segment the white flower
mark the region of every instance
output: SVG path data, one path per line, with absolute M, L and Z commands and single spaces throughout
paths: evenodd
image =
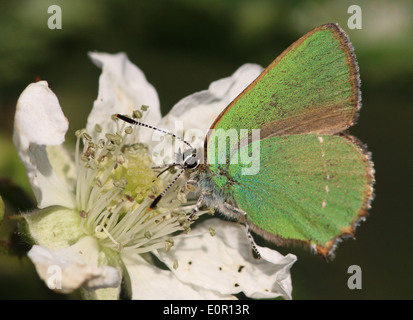
M 283 256 L 274 250 L 258 247 L 263 259 L 257 260 L 252 257 L 250 244 L 241 225 L 212 218 L 189 225 L 185 218 L 194 206 L 194 202 L 186 200 L 187 188 L 175 188 L 164 197 L 155 210 L 148 210 L 154 196 L 160 192 L 174 176 L 167 172 L 157 179 L 150 152 L 156 145 L 153 141 L 154 130 L 141 127 L 132 127 L 111 117 L 115 113 L 142 116 L 145 123 L 172 130 L 175 119 L 183 122 L 183 134 L 193 128 L 206 130 L 220 111 L 260 73 L 262 68 L 256 65 L 244 65 L 230 77 L 212 83 L 209 89 L 192 95 L 180 101 L 165 118 L 161 119 L 158 96 L 153 86 L 148 83 L 142 71 L 132 64 L 123 53 L 117 54 L 91 53 L 90 57 L 102 70 L 99 82 L 99 93 L 87 121 L 86 129 L 77 131 L 77 143 L 74 152 L 67 151 L 63 144 L 68 126 L 57 99 L 44 80 L 31 84 L 24 90 L 17 103 L 13 139 L 26 170 L 38 204 L 38 210 L 23 215 L 27 223 L 29 233 L 35 243 L 28 254 L 40 276 L 50 288 L 63 292 L 70 292 L 82 286 L 86 298 L 119 298 L 122 277 L 126 278 L 126 287 L 133 299 L 232 299 L 239 291 L 253 298 L 291 297 L 292 286 L 289 270 L 297 258 L 290 254 Z M 215 231 L 215 236 L 210 235 L 211 226 Z M 183 186 L 181 181 L 175 186 Z

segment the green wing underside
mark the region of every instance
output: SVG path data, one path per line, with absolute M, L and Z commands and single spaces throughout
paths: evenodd
M 252 229 L 279 245 L 292 239 L 314 245 L 325 256 L 333 251 L 337 239 L 346 234 L 352 234 L 356 223 L 364 215 L 372 196 L 373 168 L 368 155 L 354 138 L 339 134 L 353 125 L 360 107 L 359 77 L 357 64 L 352 47 L 346 34 L 337 24 L 327 24 L 312 30 L 293 44 L 268 66 L 261 75 L 236 98 L 215 120 L 205 141 L 205 154 L 214 183 L 219 190 L 241 209 L 247 212 Z M 243 164 L 229 164 L 235 157 L 239 160 L 239 152 L 251 145 L 251 135 L 246 139 L 231 139 L 225 148 L 216 148 L 221 134 L 232 130 L 240 133 L 242 129 L 259 129 L 261 141 L 252 143 L 260 143 L 260 169 L 257 174 L 247 175 L 242 172 Z
M 229 165 L 228 175 L 238 183 L 232 186 L 233 197 L 239 208 L 247 212 L 250 223 L 255 230 L 266 238 L 280 244 L 285 240 L 299 240 L 329 251 L 333 247 L 337 238 L 344 234 L 352 234 L 355 223 L 365 214 L 372 191 L 372 168 L 368 157 L 351 137 L 308 134 L 309 135 L 291 135 L 272 137 L 260 141 L 261 158 L 259 174 L 253 175 L 242 175 L 242 165 Z

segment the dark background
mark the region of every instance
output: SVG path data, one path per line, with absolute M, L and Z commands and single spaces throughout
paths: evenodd
M 0 191 L 6 195 L 7 216 L 31 206 L 22 200 L 13 200 L 13 190 L 20 188 L 31 194 L 24 172 L 11 141 L 16 100 L 26 86 L 38 77 L 47 81 L 58 97 L 65 114 L 71 123 L 66 143 L 74 143 L 74 131 L 85 126 L 87 116 L 97 95 L 99 71 L 87 57 L 87 51 L 126 52 L 132 62 L 139 66 L 159 93 L 163 115 L 179 100 L 187 95 L 207 88 L 212 81 L 228 76 L 244 63 L 253 62 L 266 66 L 289 45 L 315 26 L 330 22 L 338 22 L 348 33 L 354 45 L 361 71 L 363 106 L 358 123 L 350 131 L 367 145 L 373 156 L 376 172 L 375 198 L 368 220 L 357 229 L 357 241 L 348 240 L 339 245 L 336 260 L 327 263 L 307 251 L 296 248 L 280 249 L 282 253 L 293 252 L 299 257 L 292 269 L 293 299 L 413 299 L 413 217 L 410 200 L 413 195 L 411 129 L 413 121 L 412 97 L 413 73 L 413 3 L 409 1 L 266 1 L 204 0 L 156 1 L 74 0 L 68 1 L 28 0 L 0 1 L 0 181 Z M 63 299 L 77 297 L 54 294 L 39 280 L 32 264 L 24 255 L 11 255 L 20 248 L 12 248 L 12 252 L 7 252 L 5 245 L 14 225 L 7 218 L 0 229 L 0 299 Z M 62 30 L 49 30 L 47 26 L 47 8 L 54 4 L 62 8 Z M 362 10 L 362 30 L 350 30 L 347 24 L 350 15 L 346 11 L 351 4 L 358 4 Z M 348 269 L 352 265 L 359 265 L 362 271 L 362 290 L 351 290 L 347 287 Z

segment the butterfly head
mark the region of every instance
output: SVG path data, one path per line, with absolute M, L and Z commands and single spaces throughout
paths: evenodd
M 188 170 L 192 170 L 196 169 L 199 165 L 200 163 L 200 159 L 199 152 L 195 148 L 193 149 L 189 149 L 185 150 L 182 154 L 180 148 L 176 154 L 176 163 L 180 164 L 182 167 Z

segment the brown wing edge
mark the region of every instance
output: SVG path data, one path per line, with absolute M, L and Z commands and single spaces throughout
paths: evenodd
M 267 232 L 248 220 L 248 224 L 252 231 L 264 239 L 278 246 L 298 246 L 309 247 L 326 260 L 333 260 L 335 256 L 335 251 L 339 243 L 345 239 L 355 237 L 355 231 L 361 222 L 365 221 L 369 214 L 368 211 L 371 207 L 371 203 L 374 198 L 374 191 L 373 186 L 375 181 L 374 174 L 375 172 L 373 163 L 371 159 L 371 153 L 367 149 L 365 145 L 360 142 L 357 138 L 346 133 L 340 133 L 339 135 L 347 139 L 358 147 L 360 152 L 364 155 L 364 159 L 366 166 L 366 175 L 368 183 L 364 193 L 363 203 L 362 207 L 358 209 L 358 215 L 348 227 L 342 229 L 342 233 L 338 236 L 321 245 L 312 244 L 308 241 L 297 240 L 293 239 L 286 239 Z
M 215 129 L 215 128 L 221 119 L 236 102 L 248 91 L 253 88 L 260 79 L 265 76 L 268 71 L 277 65 L 289 51 L 297 47 L 310 36 L 316 32 L 323 29 L 330 29 L 334 31 L 333 34 L 338 37 L 345 52 L 350 69 L 350 75 L 352 90 L 354 98 L 351 102 L 354 107 L 353 119 L 348 123 L 346 129 L 355 124 L 358 117 L 358 112 L 361 107 L 361 94 L 360 87 L 361 83 L 359 73 L 359 67 L 354 53 L 354 49 L 348 36 L 344 30 L 336 23 L 328 23 L 315 28 L 307 33 L 292 44 L 286 49 L 272 62 L 268 66 L 265 70 L 232 101 L 219 115 L 211 125 L 210 129 Z M 204 156 L 206 162 L 207 156 L 207 150 L 209 138 L 213 130 L 209 130 L 204 142 Z
M 354 92 L 354 98 L 352 104 L 354 107 L 354 112 L 352 122 L 348 124 L 348 128 L 349 127 L 354 125 L 358 119 L 358 113 L 362 105 L 361 102 L 361 90 L 360 92 L 361 83 L 359 67 L 357 61 L 354 51 L 354 48 L 351 42 L 347 33 L 336 23 L 330 23 L 323 26 L 329 27 L 336 30 L 338 36 L 339 34 L 339 39 L 342 44 L 347 50 L 344 51 L 347 57 L 347 61 L 349 65 L 350 69 L 350 75 L 352 88 L 352 92 Z

